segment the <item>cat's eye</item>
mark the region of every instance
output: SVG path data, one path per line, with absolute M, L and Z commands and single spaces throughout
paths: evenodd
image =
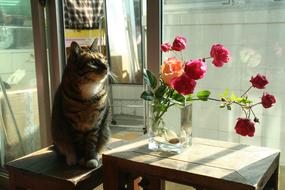
M 93 62 L 89 62 L 87 65 L 90 67 L 94 69 L 98 69 L 99 68 L 98 65 L 99 64 L 97 64 L 92 61 Z
M 95 69 L 99 69 L 100 67 L 100 65 L 102 65 L 101 61 L 97 59 L 89 61 L 87 65 L 92 68 Z

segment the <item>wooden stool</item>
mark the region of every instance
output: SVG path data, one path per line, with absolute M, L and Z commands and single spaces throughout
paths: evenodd
M 9 184 L 11 190 L 20 189 L 45 190 L 78 190 L 82 189 L 86 190 L 93 189 L 102 183 L 102 164 L 100 163 L 99 167 L 94 169 L 88 170 L 82 167 L 78 166 L 71 167 L 66 164 L 64 160 L 59 158 L 55 151 L 53 146 L 50 146 L 10 162 L 6 164 L 6 168 L 9 173 Z M 110 149 L 114 148 L 126 143 L 126 141 L 116 139 L 112 139 L 112 140 L 108 147 Z

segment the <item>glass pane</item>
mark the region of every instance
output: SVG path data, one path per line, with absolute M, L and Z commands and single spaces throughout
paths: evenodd
M 143 0 L 133 0 L 129 1 L 119 0 L 99 0 L 99 4 L 92 6 L 92 1 L 87 1 L 87 4 L 81 4 L 74 6 L 75 1 L 65 0 L 64 2 L 65 28 L 65 41 L 68 55 L 68 48 L 71 42 L 75 41 L 83 46 L 90 46 L 94 40 L 94 39 L 99 38 L 102 49 L 102 53 L 106 55 L 108 58 L 111 70 L 114 76 L 111 82 L 110 94 L 112 109 L 112 126 L 137 128 L 141 131 L 144 126 L 144 111 L 143 102 L 140 98 L 140 94 L 143 90 L 141 69 L 142 69 L 142 51 L 143 36 L 141 32 L 143 27 L 141 18 L 143 17 L 142 10 Z M 93 24 L 82 25 L 82 26 L 79 21 L 82 17 L 74 15 L 75 9 L 79 11 L 91 9 L 93 11 L 102 10 L 102 7 L 106 7 L 105 12 L 98 12 L 91 20 L 85 12 L 80 13 Z M 109 52 L 104 51 L 108 48 Z
M 185 61 L 186 60 L 209 56 L 209 51 L 213 43 L 220 43 L 227 47 L 231 52 L 232 61 L 221 68 L 217 69 L 208 60 L 208 72 L 205 78 L 199 80 L 196 91 L 203 89 L 209 89 L 212 93 L 216 97 L 227 88 L 239 95 L 249 87 L 249 81 L 252 76 L 258 73 L 266 75 L 270 83 L 266 89 L 268 93 L 272 94 L 276 97 L 277 101 L 276 105 L 269 109 L 256 108 L 256 115 L 259 117 L 260 123 L 256 125 L 256 129 L 255 136 L 251 138 L 247 137 L 242 137 L 236 134 L 234 128 L 237 118 L 243 116 L 239 109 L 235 109 L 231 111 L 220 109 L 216 102 L 208 102 L 203 104 L 197 103 L 193 103 L 193 136 L 209 138 L 271 147 L 281 149 L 281 164 L 285 165 L 285 158 L 284 154 L 285 150 L 284 141 L 285 128 L 283 126 L 285 115 L 283 108 L 285 97 L 284 85 L 285 79 L 285 66 L 284 62 L 285 52 L 285 1 L 259 0 L 254 0 L 250 1 L 244 0 L 227 1 L 221 0 L 205 0 L 201 1 L 191 0 L 186 1 L 174 0 L 165 0 L 163 4 L 163 26 L 162 33 L 164 42 L 168 41 L 171 43 L 175 36 L 181 35 L 187 38 L 188 42 L 188 47 L 184 54 Z M 252 99 L 259 100 L 262 91 L 254 90 L 250 93 Z
M 41 144 L 40 140 L 39 123 L 39 119 L 36 78 L 35 69 L 35 65 L 33 33 L 31 13 L 31 6 L 29 0 L 1 0 L 0 4 L 0 80 L 1 87 L 0 89 L 0 154 L 1 168 L 3 164 L 9 161 L 39 149 Z
M 146 6 L 146 1 L 142 0 L 132 0 L 128 1 L 122 0 L 105 0 L 106 6 L 107 28 L 110 67 L 115 76 L 112 81 L 112 119 L 114 128 L 124 130 L 127 128 L 141 131 L 144 126 L 144 107 L 142 99 L 140 99 L 140 94 L 143 90 L 142 79 L 142 70 L 144 50 L 143 51 L 145 36 L 143 32 L 146 24 L 142 22 L 146 15 L 145 4 Z
M 123 83 L 142 84 L 142 19 L 142 15 L 141 11 L 142 0 L 132 0 L 128 1 L 120 0 L 106 0 L 106 7 L 107 23 L 109 47 L 110 61 L 111 68 L 112 72 L 116 75 L 116 79 L 111 82 L 115 83 Z

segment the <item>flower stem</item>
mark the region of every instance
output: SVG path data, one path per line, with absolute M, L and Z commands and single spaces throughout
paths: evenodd
M 243 112 L 244 111 L 246 118 L 248 118 L 248 115 L 245 109 L 242 107 Z
M 261 102 L 258 102 L 258 103 L 251 105 L 250 108 L 251 108 L 257 105 L 261 104 Z
M 252 109 L 251 107 L 250 110 L 255 118 L 257 118 L 253 110 Z
M 209 59 L 213 57 L 210 56 L 208 57 L 202 59 L 204 60 Z
M 181 60 L 184 60 L 182 51 L 180 51 L 181 56 Z
M 254 86 L 250 86 L 241 96 L 242 97 L 247 94 L 247 92 Z

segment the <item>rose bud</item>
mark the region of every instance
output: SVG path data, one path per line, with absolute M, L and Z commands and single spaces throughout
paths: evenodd
M 253 87 L 260 89 L 264 89 L 267 84 L 269 83 L 265 75 L 257 74 L 254 78 L 252 75 L 250 82 L 251 82 Z
M 214 44 L 211 49 L 210 54 L 211 57 L 213 57 L 213 59 L 212 63 L 217 67 L 222 67 L 225 63 L 229 62 L 230 59 L 229 54 L 230 53 L 228 49 L 226 49 L 223 45 L 219 44 Z
M 255 123 L 259 123 L 259 119 L 256 117 L 255 116 L 254 121 Z
M 254 136 L 255 130 L 255 126 L 254 121 L 253 123 L 250 119 L 244 118 L 238 118 L 238 120 L 235 127 L 236 133 L 241 135 L 243 136 L 247 136 L 251 137 Z
M 171 87 L 175 89 L 179 94 L 185 95 L 192 94 L 194 90 L 196 85 L 196 81 L 189 77 L 185 74 L 184 74 L 179 77 L 175 78 L 171 81 Z
M 206 63 L 201 60 L 195 60 L 191 61 L 188 61 L 185 65 L 184 72 L 185 70 L 186 75 L 195 80 L 196 80 L 200 79 L 204 77 L 207 71 L 207 67 Z
M 171 45 L 168 43 L 163 43 L 165 44 L 161 44 L 161 49 L 163 52 L 167 52 L 171 49 Z
M 276 100 L 274 96 L 267 93 L 264 93 L 261 99 L 262 106 L 265 108 L 269 108 L 272 107 L 272 104 L 276 103 Z
M 186 48 L 186 38 L 179 36 L 178 36 L 174 39 L 171 49 L 176 51 L 180 51 Z
M 183 65 L 182 61 L 181 61 L 174 57 L 171 57 L 164 61 L 164 62 L 161 67 L 161 78 L 166 85 L 170 86 L 171 80 L 174 78 L 181 76 L 183 73 Z

